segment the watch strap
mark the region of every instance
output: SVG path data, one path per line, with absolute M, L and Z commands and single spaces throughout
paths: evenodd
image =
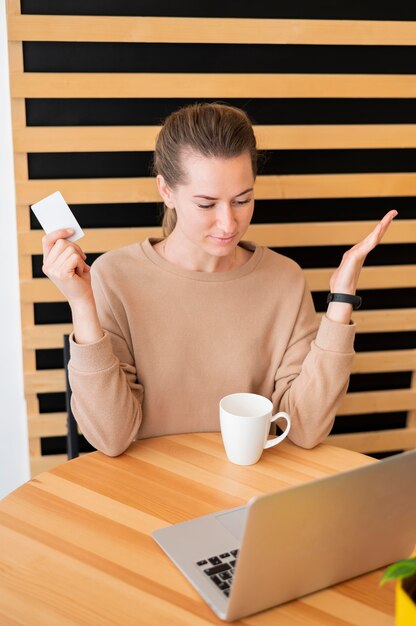
M 327 305 L 331 302 L 344 302 L 352 304 L 354 310 L 359 309 L 362 303 L 362 300 L 360 296 L 348 294 L 338 293 L 329 293 L 327 299 Z

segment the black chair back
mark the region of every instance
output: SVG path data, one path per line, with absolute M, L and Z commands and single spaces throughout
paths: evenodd
M 64 334 L 64 359 L 65 375 L 66 389 L 65 393 L 66 399 L 67 423 L 67 455 L 69 460 L 79 456 L 79 440 L 77 424 L 71 409 L 71 396 L 72 394 L 68 374 L 68 365 L 70 358 L 70 349 L 69 334 Z

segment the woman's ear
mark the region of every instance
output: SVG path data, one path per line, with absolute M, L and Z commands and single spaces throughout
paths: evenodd
M 174 209 L 174 202 L 172 197 L 172 193 L 162 175 L 158 174 L 156 178 L 157 186 L 158 186 L 158 190 L 163 200 L 166 207 L 170 209 Z

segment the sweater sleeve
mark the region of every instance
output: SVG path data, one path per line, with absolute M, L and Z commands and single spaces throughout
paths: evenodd
M 275 376 L 275 387 L 272 399 L 274 407 L 290 414 L 292 426 L 288 438 L 301 447 L 311 448 L 322 442 L 330 432 L 339 406 L 347 392 L 352 363 L 355 355 L 354 342 L 356 323 L 345 324 L 333 321 L 324 314 L 319 324 L 310 292 L 304 279 L 303 295 L 289 343 Z
M 95 448 L 110 456 L 116 456 L 124 452 L 136 436 L 142 419 L 143 386 L 138 382 L 134 360 L 126 338 L 123 333 L 97 277 L 94 275 L 93 286 L 98 315 L 104 332 L 103 338 L 91 344 L 77 344 L 73 332 L 70 337 L 70 358 L 68 372 L 72 393 L 71 408 L 84 436 Z

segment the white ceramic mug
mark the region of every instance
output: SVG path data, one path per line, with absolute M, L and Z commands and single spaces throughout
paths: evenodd
M 220 422 L 222 438 L 228 459 L 232 462 L 239 465 L 250 465 L 255 463 L 259 460 L 264 449 L 277 445 L 288 435 L 291 424 L 289 415 L 283 411 L 272 416 L 273 406 L 270 400 L 260 395 L 251 393 L 236 393 L 223 397 L 220 402 Z M 287 421 L 286 430 L 279 436 L 268 440 L 270 424 L 282 417 Z

